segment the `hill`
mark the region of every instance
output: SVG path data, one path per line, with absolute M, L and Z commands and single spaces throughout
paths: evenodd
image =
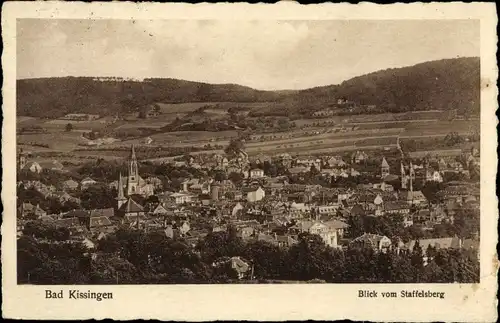
M 299 91 L 262 91 L 243 86 L 231 84 L 211 84 L 171 79 L 147 79 L 143 81 L 99 80 L 87 77 L 72 77 L 17 80 L 17 114 L 23 116 L 46 117 L 62 116 L 68 113 L 88 113 L 104 115 L 114 115 L 137 111 L 141 107 L 155 102 L 170 103 L 201 102 L 272 102 L 255 109 L 254 115 L 310 116 L 314 111 L 330 108 L 346 114 L 412 111 L 417 110 L 450 110 L 455 109 L 477 113 L 479 109 L 480 81 L 480 65 L 479 58 L 457 58 L 428 62 L 408 67 L 382 70 L 350 79 L 340 84 L 313 88 Z M 348 111 L 340 109 L 336 106 L 337 98 L 345 98 L 359 106 L 376 106 L 368 111 L 362 107 Z
M 139 110 L 139 108 L 156 102 L 169 103 L 202 102 L 261 102 L 277 100 L 286 95 L 270 91 L 262 91 L 243 86 L 231 84 L 210 84 L 173 79 L 146 79 L 142 81 L 137 81 L 110 79 L 96 79 L 89 77 L 63 77 L 58 78 L 23 79 L 17 81 L 17 115 L 39 117 L 56 117 L 63 116 L 68 113 L 85 113 L 107 115 L 123 114 Z
M 300 91 L 285 98 L 279 108 L 274 107 L 275 113 L 284 110 L 288 113 L 296 113 L 301 114 L 327 108 L 335 105 L 335 101 L 339 98 L 344 98 L 360 105 L 373 105 L 377 107 L 377 112 L 399 112 L 421 110 L 450 110 L 455 109 L 462 110 L 469 109 L 474 113 L 479 112 L 480 94 L 480 58 L 466 58 L 448 59 L 423 63 L 408 67 L 388 69 L 375 72 L 350 79 L 340 84 L 313 88 Z

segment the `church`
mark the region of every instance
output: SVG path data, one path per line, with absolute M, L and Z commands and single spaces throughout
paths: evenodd
M 118 194 L 117 198 L 118 204 L 118 209 L 127 202 L 128 198 L 134 195 L 140 195 L 144 197 L 147 197 L 154 194 L 154 185 L 147 182 L 139 176 L 138 165 L 134 147 L 132 144 L 130 156 L 128 162 L 128 176 L 124 177 L 123 178 L 120 172 L 118 184 Z

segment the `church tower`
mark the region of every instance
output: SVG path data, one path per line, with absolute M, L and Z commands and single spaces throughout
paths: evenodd
M 384 178 L 388 175 L 390 174 L 389 165 L 387 161 L 384 156 L 382 161 L 381 168 L 381 174 L 382 178 Z
M 415 176 L 415 174 L 412 162 L 410 161 L 409 177 L 410 185 L 410 191 L 413 195 L 413 180 Z
M 129 159 L 127 185 L 127 195 L 130 196 L 135 194 L 139 194 L 138 190 L 139 186 L 139 180 L 138 167 L 137 160 L 135 152 L 134 145 L 132 145 L 131 150 L 130 158 Z
M 118 210 L 125 202 L 126 204 L 127 199 L 124 194 L 123 189 L 124 184 L 123 181 L 121 174 L 121 172 L 119 176 L 118 191 L 117 202 L 117 206 Z
M 405 172 L 404 166 L 402 161 L 401 163 L 401 175 L 400 173 L 401 179 L 401 188 L 406 190 L 408 182 L 408 178 Z

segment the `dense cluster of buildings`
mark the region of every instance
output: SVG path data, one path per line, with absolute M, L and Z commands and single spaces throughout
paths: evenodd
M 286 153 L 272 158 L 260 156 L 252 162 L 243 150 L 230 159 L 226 156 L 215 156 L 211 159 L 197 160 L 193 157 L 176 166 L 187 166 L 203 170 L 215 169 L 226 174 L 237 173 L 241 175 L 242 180 L 236 183 L 228 179 L 218 180 L 209 176 L 186 178 L 178 191 L 164 190 L 159 179 L 152 177 L 143 179 L 139 173 L 138 161 L 133 146 L 128 161 L 127 174 L 116 179 L 110 178 L 107 185 L 116 189 L 116 206 L 108 208 L 87 210 L 77 209 L 64 213 L 49 214 L 38 206 L 22 200 L 18 219 L 19 235 L 27 219 L 38 219 L 59 227 L 69 228 L 74 241 L 82 241 L 91 246 L 103 237 L 124 226 L 149 231 L 159 231 L 172 238 L 181 237 L 193 245 L 211 232 L 224 231 L 233 226 L 243 240 L 265 241 L 280 247 L 288 247 L 298 242 L 299 234 L 305 232 L 318 235 L 329 247 L 342 248 L 353 244 L 380 251 L 394 248 L 412 248 L 414 241 L 404 244 L 400 241 L 393 241 L 388 237 L 370 233 L 347 238 L 349 217 L 371 216 L 377 217 L 401 215 L 405 227 L 417 225 L 430 231 L 435 224 L 454 221 L 454 215 L 459 208 L 479 213 L 479 184 L 469 181 L 446 182 L 444 174 L 448 172 L 467 175 L 471 167 L 479 167 L 478 152 L 471 151 L 461 162 L 453 158 L 431 158 L 421 161 L 402 159 L 398 161 L 399 169 L 395 172 L 385 157 L 377 161 L 379 166 L 376 174 L 365 174 L 361 166 L 365 161 L 374 159 L 368 152 L 356 151 L 348 158 L 338 156 L 292 157 Z M 78 181 L 71 179 L 63 182 L 64 191 L 59 191 L 53 186 L 34 181 L 21 181 L 17 184 L 35 188 L 46 196 L 56 196 L 63 201 L 74 199 L 70 192 L 78 190 L 85 190 L 98 182 L 88 177 Z M 316 184 L 293 184 L 288 177 L 295 174 L 308 174 L 313 169 L 328 182 L 339 177 L 350 179 L 366 175 L 377 178 L 375 182 L 358 184 L 353 187 L 335 187 Z M 43 169 L 63 171 L 57 163 L 28 162 L 20 155 L 18 163 L 18 168 L 40 173 Z M 414 189 L 416 181 L 441 183 L 443 188 L 436 193 L 439 198 L 432 202 L 419 190 Z M 270 177 L 261 166 L 265 161 L 279 164 L 287 169 L 288 175 Z M 444 237 L 440 239 L 431 239 L 424 244 L 450 248 L 464 245 L 455 237 Z

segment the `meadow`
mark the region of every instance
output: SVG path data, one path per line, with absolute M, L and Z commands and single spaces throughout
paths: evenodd
M 203 117 L 213 120 L 228 118 L 228 108 L 253 109 L 266 103 L 242 103 L 221 102 L 215 103 L 197 102 L 199 103 L 159 104 L 163 113 L 159 116 L 146 119 L 138 119 L 113 121 L 110 117 L 92 121 L 72 122 L 65 120 L 52 120 L 29 117 L 18 117 L 17 122 L 18 133 L 17 137 L 18 145 L 26 150 L 41 153 L 62 152 L 67 156 L 77 159 L 100 158 L 121 158 L 127 155 L 123 147 L 133 144 L 139 146 L 147 146 L 149 150 L 182 149 L 192 150 L 194 154 L 205 153 L 221 153 L 230 140 L 239 137 L 239 130 L 217 131 L 178 131 L 166 132 L 161 128 L 181 114 L 188 114 L 200 108 L 209 105 L 203 112 Z M 412 139 L 425 141 L 436 140 L 441 141 L 449 132 L 456 132 L 462 135 L 468 135 L 472 132 L 479 130 L 479 120 L 439 120 L 440 111 L 426 111 L 388 114 L 341 116 L 319 119 L 295 119 L 296 127 L 283 131 L 272 131 L 264 133 L 250 131 L 251 140 L 246 141 L 245 146 L 249 156 L 263 153 L 271 155 L 286 152 L 296 154 L 323 153 L 345 151 L 356 149 L 382 149 L 395 146 L 397 137 L 406 140 Z M 104 130 L 111 133 L 142 129 L 151 129 L 150 134 L 141 134 L 140 130 L 134 137 L 98 147 L 84 147 L 89 141 L 82 136 L 82 132 Z M 69 132 L 65 131 L 67 123 L 73 124 L 73 130 Z M 36 126 L 40 132 L 25 131 Z M 146 144 L 145 138 L 152 138 L 152 143 Z

